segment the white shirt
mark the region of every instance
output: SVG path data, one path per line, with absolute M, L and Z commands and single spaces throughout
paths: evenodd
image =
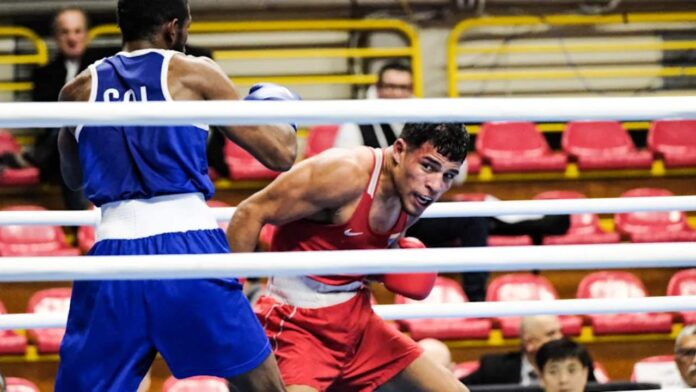
M 65 83 L 67 83 L 74 79 L 78 72 L 80 64 L 80 61 L 75 59 L 67 59 L 65 60 L 66 76 Z
M 534 368 L 531 363 L 527 359 L 527 358 L 523 353 L 522 357 L 521 374 L 520 381 L 520 385 L 525 386 L 539 385 L 539 381 L 536 375 Z

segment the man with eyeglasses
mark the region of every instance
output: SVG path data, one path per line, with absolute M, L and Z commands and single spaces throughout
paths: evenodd
M 675 361 L 681 375 L 685 387 L 696 388 L 696 324 L 685 326 L 676 339 L 675 344 Z

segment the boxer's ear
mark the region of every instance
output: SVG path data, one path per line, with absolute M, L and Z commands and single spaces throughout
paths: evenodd
M 394 161 L 394 163 L 398 165 L 402 160 L 405 153 L 408 147 L 403 139 L 399 138 L 394 143 L 392 147 L 393 147 L 393 151 L 392 158 Z

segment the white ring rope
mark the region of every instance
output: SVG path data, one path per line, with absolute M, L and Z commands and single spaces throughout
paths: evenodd
M 696 211 L 696 196 L 671 196 L 666 197 L 606 198 L 551 200 L 531 200 L 435 203 L 424 212 L 423 217 L 428 218 L 515 215 L 540 214 L 550 215 L 557 214 L 592 213 L 615 213 L 645 211 Z M 0 211 L 0 226 L 7 225 L 64 225 L 69 226 L 96 225 L 101 217 L 96 209 L 89 211 Z M 234 212 L 234 207 L 213 208 L 217 221 L 228 221 Z
M 696 259 L 696 243 L 652 243 L 648 244 L 624 244 L 461 248 L 363 250 L 298 252 L 284 252 L 281 256 L 274 252 L 190 255 L 30 257 L 0 257 L 0 282 L 88 280 L 118 279 L 123 280 L 154 279 L 210 278 L 231 276 L 248 277 L 353 274 L 376 274 L 400 272 L 441 272 L 542 270 L 671 267 L 693 267 Z
M 376 313 L 384 320 L 497 317 L 539 315 L 572 315 L 661 312 L 696 311 L 696 296 L 672 296 L 666 297 L 578 299 L 513 302 L 476 302 L 453 304 L 435 304 L 431 303 L 399 305 L 377 305 L 373 306 Z M 61 313 L 41 313 L 37 314 L 16 314 L 0 315 L 0 330 L 9 329 L 48 328 L 64 328 L 67 318 L 67 314 Z
M 381 100 L 377 103 L 373 100 L 293 101 L 225 101 L 90 103 L 79 102 L 43 103 L 0 103 L 0 127 L 47 127 L 89 125 L 182 125 L 194 123 L 215 124 L 248 124 L 297 122 L 303 124 L 338 124 L 347 122 L 373 123 L 418 121 L 423 122 L 456 121 L 476 123 L 490 121 L 523 120 L 533 121 L 608 120 L 622 119 L 635 121 L 668 118 L 696 118 L 696 97 L 692 96 L 674 97 L 651 97 L 485 98 Z

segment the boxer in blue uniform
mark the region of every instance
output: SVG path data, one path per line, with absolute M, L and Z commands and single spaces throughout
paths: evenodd
M 159 351 L 176 378 L 198 375 L 210 375 L 228 378 L 232 387 L 247 391 L 274 391 L 285 390 L 263 329 L 242 293 L 238 279 L 213 279 L 118 281 L 80 281 L 74 283 L 66 333 L 60 349 L 61 360 L 55 391 L 135 391 Z M 90 255 L 194 254 L 229 252 L 228 241 L 204 201 L 212 196 L 214 188 L 207 174 L 206 148 L 207 126 L 194 124 L 185 126 L 82 126 L 60 132 L 61 167 L 67 184 L 73 188 L 84 187 L 89 200 L 101 209 L 101 219 Z M 123 52 L 97 62 L 64 87 L 59 98 L 63 101 L 124 102 L 240 99 L 237 90 L 214 61 L 182 55 L 191 19 L 187 0 L 118 0 L 118 20 L 124 41 Z M 291 125 L 277 124 L 265 126 L 231 126 L 225 128 L 226 136 L 241 145 L 272 170 L 288 170 L 296 156 L 296 139 Z M 253 86 L 247 100 L 288 100 L 299 98 L 284 87 L 270 84 Z

